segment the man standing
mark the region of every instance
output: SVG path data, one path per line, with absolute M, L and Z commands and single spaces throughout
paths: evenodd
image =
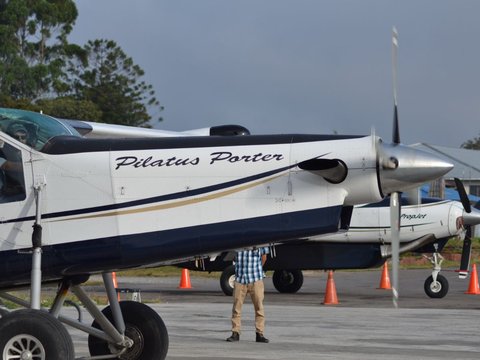
M 268 247 L 261 248 L 255 248 L 248 250 L 238 251 L 236 255 L 235 264 L 235 273 L 234 298 L 232 313 L 232 335 L 226 339 L 229 342 L 239 341 L 241 329 L 241 317 L 242 307 L 247 293 L 250 293 L 255 312 L 256 342 L 267 343 L 270 341 L 264 335 L 265 320 L 263 303 L 264 297 L 264 288 L 263 277 L 264 279 L 263 265 L 266 260 L 266 254 L 270 253 Z

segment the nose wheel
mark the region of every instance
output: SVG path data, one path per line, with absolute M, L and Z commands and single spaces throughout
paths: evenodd
M 431 258 L 424 255 L 425 259 L 426 258 L 431 262 L 433 266 L 432 275 L 428 277 L 425 281 L 424 286 L 424 290 L 427 296 L 431 298 L 442 298 L 446 296 L 448 292 L 449 288 L 448 280 L 444 276 L 440 274 L 441 269 L 441 265 L 444 259 L 442 255 L 437 251 L 432 254 Z M 435 251 L 438 249 L 438 244 L 434 244 Z
M 449 288 L 448 280 L 442 275 L 438 274 L 435 281 L 432 275 L 428 277 L 425 281 L 424 286 L 425 293 L 431 298 L 442 298 L 446 296 L 448 292 Z

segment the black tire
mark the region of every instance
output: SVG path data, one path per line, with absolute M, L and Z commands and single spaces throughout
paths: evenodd
M 220 280 L 220 285 L 224 294 L 228 296 L 232 296 L 233 294 L 234 287 L 235 273 L 235 266 L 233 265 L 229 265 L 228 267 L 224 269 L 221 275 Z
M 295 293 L 302 287 L 304 279 L 303 274 L 301 270 L 275 270 L 272 279 L 274 287 L 281 293 Z
M 430 276 L 425 280 L 424 287 L 425 293 L 431 298 L 442 298 L 446 296 L 448 292 L 449 288 L 449 284 L 447 279 L 443 276 L 439 274 L 437 276 L 437 281 L 435 284 L 432 276 Z
M 133 301 L 121 301 L 120 306 L 126 326 L 125 335 L 134 341 L 134 345 L 116 359 L 135 360 L 165 360 L 168 351 L 169 341 L 167 329 L 161 317 L 152 309 L 145 304 Z M 89 351 L 92 356 L 112 354 L 109 347 L 109 342 L 90 335 L 88 338 Z M 107 318 L 112 321 L 112 312 L 110 307 L 106 307 L 102 311 Z M 96 328 L 100 328 L 96 321 L 91 325 Z
M 4 316 L 0 320 L 0 353 L 3 359 L 18 358 L 28 358 L 34 360 L 74 360 L 75 354 L 72 340 L 67 330 L 58 320 L 48 313 L 39 310 L 27 309 L 22 309 L 10 313 Z

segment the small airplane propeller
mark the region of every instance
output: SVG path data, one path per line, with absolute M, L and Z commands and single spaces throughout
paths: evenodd
M 471 207 L 469 199 L 463 184 L 461 180 L 457 178 L 454 178 L 455 183 L 460 199 L 465 211 L 468 213 L 471 213 Z
M 459 225 L 463 226 L 465 229 L 465 231 L 462 252 L 460 264 L 459 277 L 460 279 L 464 279 L 468 276 L 471 254 L 471 249 L 472 243 L 471 239 L 472 235 L 472 225 L 468 221 L 465 221 L 465 217 L 463 216 Z M 454 178 L 455 183 L 464 211 L 469 215 L 472 211 L 469 199 L 463 184 L 461 180 L 457 178 Z
M 397 62 L 398 40 L 398 33 L 395 27 L 393 27 L 392 32 L 392 53 L 393 87 L 394 109 L 394 117 L 392 139 L 393 144 L 400 144 L 400 137 L 398 115 L 397 90 Z
M 400 195 L 397 191 L 390 194 L 390 212 L 391 234 L 392 256 L 392 298 L 394 307 L 398 308 L 399 289 L 398 284 L 399 262 L 400 222 L 400 216 L 401 210 Z M 393 86 L 394 110 L 392 142 L 395 144 L 400 144 L 400 138 L 398 114 L 397 91 L 397 62 L 398 40 L 398 33 L 395 26 L 392 31 L 392 64 Z

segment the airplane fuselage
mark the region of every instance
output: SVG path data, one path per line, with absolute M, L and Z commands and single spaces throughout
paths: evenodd
M 14 284 L 28 280 L 29 257 L 23 253 L 31 247 L 31 228 L 35 218 L 34 187 L 40 188 L 44 259 L 43 274 L 45 279 L 61 276 L 146 265 L 231 248 L 236 248 L 337 231 L 345 204 L 382 199 L 378 184 L 375 154 L 372 150 L 370 136 L 347 139 L 305 135 L 253 136 L 226 139 L 219 137 L 111 140 L 91 140 L 69 137 L 54 139 L 39 152 L 13 141 L 0 133 L 0 139 L 21 150 L 24 170 L 26 195 L 24 200 L 0 204 L 2 208 L 0 269 L 15 275 L 1 281 Z M 313 172 L 299 169 L 298 163 L 318 157 L 341 158 L 348 168 L 348 175 L 341 185 L 331 183 Z M 362 190 L 358 192 L 359 182 L 363 182 Z

